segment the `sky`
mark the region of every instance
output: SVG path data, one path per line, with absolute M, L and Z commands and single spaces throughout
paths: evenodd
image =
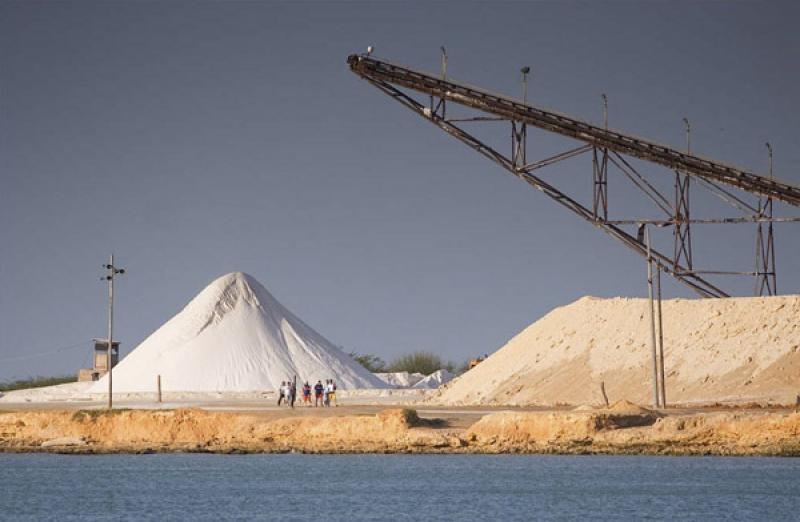
M 685 146 L 683 116 L 691 120 L 694 152 L 761 173 L 767 172 L 766 140 L 774 145 L 776 177 L 800 185 L 800 113 L 797 100 L 800 8 L 791 3 L 731 2 L 34 2 L 0 2 L 0 379 L 71 373 L 89 364 L 91 338 L 105 336 L 107 291 L 101 266 L 112 251 L 127 273 L 116 281 L 115 332 L 124 356 L 218 276 L 235 270 L 249 273 L 299 317 L 340 347 L 389 359 L 410 351 L 429 350 L 456 361 L 492 352 L 537 318 L 582 296 L 646 296 L 645 262 L 571 213 L 388 98 L 349 71 L 345 58 L 374 45 L 375 55 L 425 70 L 438 71 L 442 44 L 448 49 L 449 77 L 513 96 L 520 96 L 520 67 L 530 65 L 529 102 L 600 124 L 603 92 L 609 96 L 609 126 L 679 148 Z M 693 227 L 695 267 L 712 269 L 753 270 L 756 229 L 751 225 Z M 779 292 L 800 293 L 800 223 L 775 225 Z M 544 178 L 589 202 L 592 165 L 582 156 L 541 171 Z M 618 173 L 609 174 L 610 217 L 654 217 L 650 207 Z M 527 154 L 532 160 L 577 146 L 565 138 L 531 130 Z M 736 216 L 736 211 L 695 188 L 691 201 L 695 217 Z M 494 122 L 475 129 L 508 152 L 509 128 Z M 715 279 L 731 295 L 753 295 L 753 278 Z M 667 192 L 672 190 L 673 175 L 657 166 L 636 164 Z M 664 297 L 696 297 L 687 289 L 665 279 Z M 672 251 L 670 231 L 654 232 L 655 246 Z M 776 216 L 800 215 L 797 209 L 776 204 Z

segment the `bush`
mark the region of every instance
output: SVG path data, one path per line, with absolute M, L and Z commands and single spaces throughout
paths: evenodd
M 399 372 L 420 373 L 424 375 L 428 375 L 442 368 L 453 367 L 452 363 L 446 363 L 437 355 L 429 352 L 420 351 L 401 356 L 394 360 L 388 367 L 386 371 L 391 372 Z
M 420 419 L 416 410 L 409 408 L 403 408 L 401 412 L 403 418 L 407 425 L 412 427 L 416 426 L 420 424 Z
M 380 357 L 369 354 L 360 354 L 353 351 L 350 352 L 350 356 L 370 372 L 376 373 L 385 371 L 386 363 Z
M 397 358 L 387 365 L 385 361 L 378 356 L 367 354 L 362 354 L 352 351 L 348 354 L 366 369 L 373 373 L 388 372 L 399 372 L 420 373 L 424 375 L 428 375 L 440 369 L 446 369 L 457 376 L 469 370 L 469 361 L 465 361 L 461 364 L 457 364 L 451 361 L 445 361 L 437 355 L 430 352 L 420 351 L 404 355 Z
M 110 410 L 104 409 L 82 410 L 75 411 L 71 417 L 74 422 L 83 422 L 87 419 L 95 421 L 101 417 L 117 415 L 123 412 L 132 411 L 128 408 L 119 408 Z
M 64 375 L 58 376 L 44 377 L 40 376 L 4 382 L 0 382 L 0 392 L 4 392 L 16 390 L 49 386 L 68 383 L 77 381 L 76 377 L 72 375 Z

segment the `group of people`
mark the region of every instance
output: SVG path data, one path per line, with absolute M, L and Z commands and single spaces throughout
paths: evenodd
M 314 407 L 330 407 L 331 405 L 338 406 L 336 395 L 337 386 L 333 379 L 327 379 L 323 385 L 321 379 L 313 386 L 314 398 Z M 297 389 L 295 380 L 282 382 L 279 391 L 278 406 L 284 403 L 293 409 L 297 395 Z M 307 380 L 302 387 L 302 392 L 303 404 L 310 407 L 312 405 L 311 398 L 312 388 Z

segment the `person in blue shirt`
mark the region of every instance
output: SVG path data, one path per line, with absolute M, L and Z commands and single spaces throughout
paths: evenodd
M 315 395 L 315 407 L 318 407 L 321 402 L 323 402 L 323 397 L 324 387 L 319 379 L 314 387 Z

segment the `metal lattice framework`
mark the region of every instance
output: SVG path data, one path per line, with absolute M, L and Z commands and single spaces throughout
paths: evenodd
M 447 79 L 445 58 L 441 75 L 433 75 L 362 54 L 348 56 L 349 69 L 378 89 L 476 151 L 499 165 L 644 257 L 648 256 L 642 233 L 643 226 L 673 227 L 674 248 L 671 255 L 652 249 L 651 256 L 660 268 L 704 297 L 724 297 L 729 295 L 705 278 L 709 275 L 743 275 L 756 277 L 756 294 L 777 294 L 773 222 L 798 222 L 800 217 L 773 218 L 774 200 L 800 207 L 800 188 L 772 177 L 772 152 L 770 147 L 770 176 L 762 176 L 690 153 L 688 149 L 684 152 L 608 128 L 607 122 L 601 127 L 518 100 Z M 693 264 L 691 225 L 709 224 L 756 223 L 756 267 L 754 271 L 739 272 L 696 269 Z M 629 180 L 665 215 L 663 219 L 609 220 L 608 187 L 609 166 L 616 168 Z M 592 162 L 593 194 L 591 205 L 584 205 L 538 176 L 536 170 L 584 154 L 590 154 Z M 690 188 L 692 184 L 702 186 L 745 214 L 740 216 L 714 219 L 692 219 L 690 211 Z M 530 163 L 527 156 L 527 131 L 528 125 L 578 141 L 580 145 L 558 154 Z M 505 155 L 463 128 L 465 123 L 498 122 L 511 123 L 511 155 Z M 659 165 L 674 172 L 674 198 L 667 198 L 627 158 L 635 158 Z M 447 108 L 450 103 L 471 109 L 476 115 L 468 117 L 448 117 Z M 757 206 L 746 202 L 742 192 L 759 196 Z M 629 234 L 624 226 L 636 226 L 638 231 Z

